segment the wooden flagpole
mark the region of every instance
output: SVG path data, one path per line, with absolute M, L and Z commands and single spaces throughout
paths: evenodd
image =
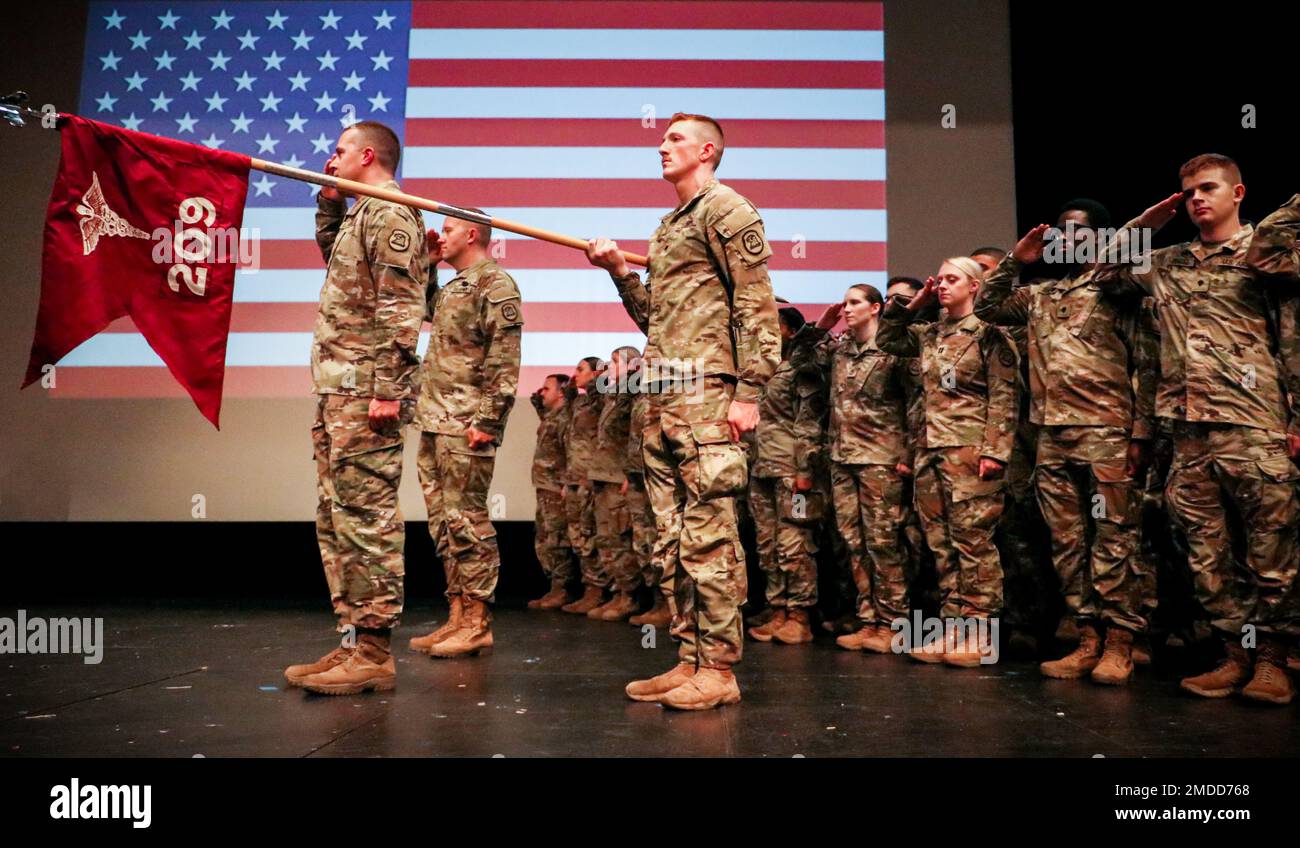
M 363 195 L 486 225 L 529 237 L 550 242 L 586 252 L 587 240 L 521 223 L 474 212 L 460 207 L 405 193 L 393 191 L 325 174 L 292 167 L 252 157 L 251 167 L 262 172 L 325 186 L 350 194 Z M 645 267 L 647 263 L 647 257 L 623 251 L 627 263 Z

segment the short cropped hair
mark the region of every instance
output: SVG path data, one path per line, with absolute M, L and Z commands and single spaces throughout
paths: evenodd
M 1180 179 L 1189 177 L 1202 170 L 1209 168 L 1221 168 L 1227 177 L 1234 185 L 1242 182 L 1242 176 L 1238 164 L 1228 156 L 1214 153 L 1206 153 L 1194 157 L 1183 164 L 1178 171 Z
M 975 248 L 969 255 L 972 257 L 980 255 L 995 257 L 1000 261 L 1006 255 L 1007 251 L 999 247 L 989 246 Z
M 715 143 L 715 154 L 712 164 L 715 171 L 720 167 L 725 147 L 725 136 L 722 128 L 716 120 L 706 115 L 678 112 L 673 114 L 669 120 L 669 126 L 679 121 L 693 121 L 708 125 L 717 136 Z
M 371 120 L 364 120 L 351 125 L 350 129 L 357 130 L 362 136 L 364 140 L 364 145 L 374 149 L 377 161 L 385 170 L 396 174 L 401 154 L 401 145 L 395 132 L 386 125 L 380 122 Z
M 1062 205 L 1058 211 L 1058 218 L 1063 214 L 1070 211 L 1083 211 L 1087 217 L 1089 227 L 1095 229 L 1102 229 L 1109 228 L 1111 224 L 1111 217 L 1107 208 L 1098 201 L 1088 198 L 1076 198 Z
M 546 379 L 552 379 L 555 381 L 558 388 L 562 389 L 569 383 L 569 375 L 557 373 L 554 373 L 547 375 Z
M 493 233 L 493 229 L 490 225 L 474 222 L 466 222 L 477 232 L 479 239 L 480 245 L 486 248 L 490 245 Z M 468 211 L 483 215 L 488 215 L 483 210 L 472 207 L 462 207 Z
M 792 333 L 797 333 L 805 325 L 806 321 L 805 317 L 797 307 L 791 306 L 785 306 L 778 310 L 779 318 Z

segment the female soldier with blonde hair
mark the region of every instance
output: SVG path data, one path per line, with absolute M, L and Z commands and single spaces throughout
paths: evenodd
M 969 621 L 996 617 L 1002 604 L 1002 571 L 993 535 L 1003 507 L 1003 473 L 1013 446 L 1018 414 L 1018 366 L 1015 348 L 997 327 L 974 316 L 974 304 L 983 272 L 979 265 L 967 256 L 946 259 L 935 276 L 928 279 L 922 291 L 906 305 L 894 301 L 884 311 L 876 340 L 883 351 L 904 357 L 920 357 L 924 388 L 925 426 L 918 438 L 914 502 L 937 563 L 945 637 L 941 645 L 912 650 L 913 658 L 968 668 L 996 659 L 996 646 L 973 645 L 970 638 L 954 639 L 956 631 L 971 636 Z M 920 327 L 911 324 L 917 314 L 937 298 L 942 310 L 939 320 Z M 968 624 L 959 629 L 958 617 Z

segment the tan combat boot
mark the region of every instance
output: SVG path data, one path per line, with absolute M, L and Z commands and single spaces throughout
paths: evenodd
M 947 652 L 954 648 L 952 634 L 948 633 L 946 626 L 943 635 L 940 639 L 932 643 L 923 640 L 919 646 L 907 645 L 908 657 L 921 662 L 933 664 L 943 663 Z
M 647 702 L 658 701 L 662 695 L 677 688 L 696 674 L 695 664 L 691 663 L 679 663 L 667 672 L 648 679 L 638 680 L 633 681 L 625 687 L 625 691 L 629 698 L 636 701 Z
M 772 636 L 775 640 L 787 645 L 803 644 L 813 641 L 813 634 L 809 622 L 808 609 L 796 607 L 787 610 L 785 621 L 781 626 L 772 631 Z
M 327 671 L 344 662 L 353 649 L 340 646 L 313 663 L 292 665 L 285 670 L 284 675 L 286 680 L 290 686 L 301 686 L 303 679 L 313 674 Z
M 749 628 L 746 633 L 753 639 L 762 642 L 770 642 L 775 632 L 785 624 L 787 615 L 786 608 L 774 608 L 773 614 L 764 624 Z
M 553 583 L 547 593 L 527 603 L 527 608 L 546 610 L 556 609 L 569 602 L 569 598 L 564 583 Z
M 603 591 L 600 587 L 585 585 L 583 595 L 578 599 L 559 608 L 564 612 L 584 615 L 603 603 Z
M 1287 650 L 1285 644 L 1272 638 L 1266 638 L 1262 643 L 1257 653 L 1252 680 L 1242 689 L 1242 696 L 1257 701 L 1281 705 L 1290 704 L 1294 695 L 1293 685 L 1288 676 L 1286 665 Z
M 356 648 L 350 652 L 344 662 L 328 670 L 303 678 L 300 685 L 306 690 L 314 693 L 328 695 L 354 695 L 368 690 L 387 691 L 395 688 L 396 675 L 395 662 L 391 654 L 389 637 L 366 633 L 359 635 Z
M 1133 633 L 1122 628 L 1109 625 L 1106 635 L 1104 649 L 1100 660 L 1091 671 L 1091 679 L 1098 684 L 1116 685 L 1126 683 L 1129 679 L 1134 668 L 1133 649 L 1135 638 Z
M 679 686 L 661 696 L 658 701 L 666 707 L 681 710 L 705 710 L 724 705 L 737 703 L 742 699 L 734 674 L 728 669 L 701 667 L 700 671 Z
M 1203 697 L 1214 698 L 1229 697 L 1251 678 L 1252 666 L 1248 653 L 1237 638 L 1231 638 L 1225 645 L 1226 655 L 1223 661 L 1212 671 L 1184 679 L 1179 683 L 1182 689 Z
M 867 649 L 866 642 L 874 636 L 878 625 L 871 623 L 865 623 L 857 631 L 838 636 L 835 641 L 836 645 L 844 650 L 861 651 Z
M 962 645 L 949 645 L 944 649 L 943 662 L 948 666 L 963 668 L 976 668 L 986 664 L 983 660 L 990 655 L 977 644 L 971 644 L 964 639 Z
M 671 624 L 671 615 L 664 595 L 656 590 L 652 608 L 647 612 L 633 616 L 628 619 L 629 624 L 636 626 L 650 625 L 656 628 L 667 627 Z
M 434 645 L 446 639 L 461 626 L 463 609 L 462 596 L 453 594 L 450 599 L 450 613 L 447 621 L 441 626 L 425 636 L 413 638 L 408 642 L 408 648 L 412 651 L 427 654 Z
M 634 595 L 629 592 L 618 592 L 613 600 L 604 606 L 600 618 L 605 621 L 621 621 L 628 618 L 637 611 L 638 605 Z
M 1057 679 L 1075 679 L 1090 673 L 1101 660 L 1102 648 L 1100 635 L 1094 624 L 1080 621 L 1077 626 L 1078 644 L 1074 651 L 1059 660 L 1046 661 L 1040 664 L 1040 672 L 1047 677 Z
M 1077 643 L 1080 638 L 1080 634 L 1077 621 L 1071 614 L 1061 617 L 1054 635 L 1057 640 L 1069 644 Z
M 476 654 L 483 650 L 491 649 L 493 645 L 493 635 L 491 629 L 491 613 L 484 601 L 466 597 L 463 602 L 463 615 L 462 626 L 447 638 L 431 647 L 430 656 L 438 658 L 448 658 Z

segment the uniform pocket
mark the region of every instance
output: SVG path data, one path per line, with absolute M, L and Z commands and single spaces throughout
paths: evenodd
M 800 525 L 817 525 L 826 513 L 826 494 L 815 487 L 803 493 L 794 491 L 791 479 L 781 480 L 778 490 L 778 513 L 781 520 Z
M 731 441 L 729 428 L 726 422 L 710 422 L 691 426 L 692 436 L 697 448 L 697 483 L 700 499 L 705 500 L 735 496 L 744 492 L 748 481 L 748 472 L 745 454 L 741 446 Z

